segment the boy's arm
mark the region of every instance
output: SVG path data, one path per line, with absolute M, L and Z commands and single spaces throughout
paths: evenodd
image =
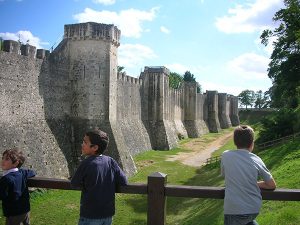
M 276 188 L 276 184 L 275 181 L 272 176 L 270 172 L 267 168 L 263 161 L 257 156 L 258 160 L 258 165 L 257 163 L 259 170 L 259 176 L 264 180 L 262 181 L 258 181 L 257 184 L 261 189 L 271 189 L 271 190 Z
M 274 179 L 272 177 L 270 180 L 266 181 L 258 181 L 257 183 L 259 187 L 259 188 L 264 189 L 269 189 L 274 190 L 276 188 L 276 184 Z
M 123 171 L 119 166 L 115 160 L 112 160 L 115 172 L 116 180 L 116 184 L 122 186 L 124 186 L 128 184 L 127 178 L 124 172 Z
M 72 178 L 71 179 L 71 186 L 76 187 L 82 188 L 83 186 L 83 178 L 82 165 L 79 165 L 79 166 L 75 172 Z
M 36 175 L 35 171 L 28 169 L 19 169 L 20 171 L 23 175 L 24 176 L 27 178 L 30 178 L 35 176 Z
M 27 170 L 27 177 L 29 178 L 37 176 L 36 175 L 35 171 L 31 170 Z

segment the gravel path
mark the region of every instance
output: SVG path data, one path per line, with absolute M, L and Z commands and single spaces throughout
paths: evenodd
M 201 138 L 194 139 L 189 142 L 182 145 L 181 147 L 187 149 L 192 150 L 189 152 L 182 152 L 168 158 L 167 161 L 175 161 L 177 160 L 181 162 L 186 165 L 197 167 L 199 167 L 206 163 L 206 159 L 210 158 L 212 153 L 224 145 L 228 140 L 232 138 L 234 132 L 230 132 L 223 135 L 219 137 L 215 140 L 211 142 L 205 142 L 205 140 L 201 140 Z

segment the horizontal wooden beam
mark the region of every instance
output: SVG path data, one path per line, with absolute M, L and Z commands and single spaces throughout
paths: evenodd
M 206 198 L 223 199 L 224 197 L 224 187 L 214 187 L 194 186 L 186 186 L 170 185 L 166 185 L 165 190 L 165 192 L 166 196 L 181 197 L 200 198 Z
M 223 187 L 192 186 L 174 185 L 165 185 L 164 194 L 166 196 L 179 197 L 198 198 L 202 198 L 223 199 L 224 197 L 225 188 Z M 40 177 L 36 177 L 28 179 L 28 187 L 45 188 L 51 189 L 72 190 L 80 190 L 75 188 L 71 187 L 70 180 L 62 179 L 45 178 Z M 276 189 L 274 190 L 261 190 L 263 200 L 268 200 L 291 201 L 300 201 L 300 189 Z M 148 194 L 148 188 L 147 184 L 139 183 L 135 183 L 133 184 L 129 184 L 126 186 L 122 186 L 117 188 L 117 193 L 132 194 Z

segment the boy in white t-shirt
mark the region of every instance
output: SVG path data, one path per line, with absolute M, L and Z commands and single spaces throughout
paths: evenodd
M 252 153 L 254 146 L 254 130 L 249 126 L 244 125 L 237 127 L 234 131 L 234 142 L 237 147 L 237 150 L 226 151 L 222 154 L 221 167 L 221 173 L 225 178 L 224 218 L 224 225 L 258 225 L 255 219 L 259 213 L 262 203 L 260 188 L 265 189 L 276 189 L 276 184 L 271 174 L 260 157 Z M 262 182 L 257 180 L 262 177 Z

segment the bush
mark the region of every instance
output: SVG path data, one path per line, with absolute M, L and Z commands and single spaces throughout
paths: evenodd
M 179 133 L 177 133 L 177 136 L 179 140 L 181 140 L 185 138 L 183 134 Z
M 278 111 L 273 113 L 269 116 L 265 117 L 262 121 L 262 128 L 260 132 L 260 136 L 256 141 L 256 143 L 261 143 L 272 140 L 276 139 L 293 134 L 300 131 L 300 119 L 299 112 L 296 111 L 298 110 L 288 109 L 281 109 Z

